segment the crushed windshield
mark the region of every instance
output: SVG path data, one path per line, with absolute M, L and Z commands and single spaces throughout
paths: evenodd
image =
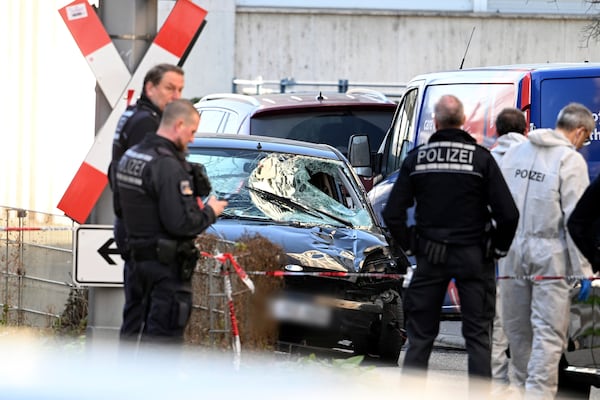
M 372 227 L 373 222 L 354 185 L 352 174 L 343 163 L 339 161 L 286 153 L 272 153 L 243 150 L 220 150 L 205 148 L 190 148 L 189 161 L 203 164 L 206 168 L 213 190 L 212 194 L 220 198 L 228 198 L 229 204 L 221 218 L 228 218 L 270 220 L 280 223 L 299 223 L 368 228 Z

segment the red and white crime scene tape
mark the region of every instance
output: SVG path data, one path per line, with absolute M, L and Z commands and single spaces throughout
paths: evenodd
M 234 367 L 239 368 L 241 356 L 241 345 L 237 320 L 235 313 L 230 276 L 230 272 L 229 265 L 233 266 L 236 273 L 253 294 L 256 289 L 255 288 L 253 283 L 242 268 L 237 262 L 232 254 L 228 253 L 220 253 L 215 255 L 205 252 L 201 252 L 201 256 L 212 258 L 219 262 L 223 266 L 221 268 L 224 278 L 224 286 L 227 299 L 231 324 L 232 338 L 232 347 L 234 354 Z
M 12 232 L 27 231 L 71 231 L 75 229 L 76 228 L 70 227 L 55 227 L 49 226 L 51 227 L 0 227 L 0 231 Z

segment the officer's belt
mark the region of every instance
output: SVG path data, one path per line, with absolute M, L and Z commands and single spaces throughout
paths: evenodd
M 153 244 L 139 245 L 130 245 L 131 249 L 130 251 L 132 259 L 135 261 L 147 261 L 158 260 L 158 253 L 157 244 L 155 241 Z

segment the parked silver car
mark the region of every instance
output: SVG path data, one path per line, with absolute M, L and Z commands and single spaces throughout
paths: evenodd
M 194 105 L 202 115 L 198 133 L 227 133 L 243 135 L 258 135 L 333 145 L 346 157 L 350 137 L 357 134 L 366 135 L 373 148 L 366 150 L 375 156 L 379 146 L 391 124 L 396 107 L 395 103 L 380 92 L 363 89 L 354 89 L 344 93 L 324 93 L 320 92 L 286 93 L 255 95 L 245 95 L 225 93 L 209 94 Z M 368 191 L 372 186 L 371 169 L 359 171 L 362 181 Z M 370 166 L 370 158 L 364 163 Z

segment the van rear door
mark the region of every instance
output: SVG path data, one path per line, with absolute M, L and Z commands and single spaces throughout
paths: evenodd
M 591 180 L 600 173 L 600 146 L 598 128 L 598 115 L 600 108 L 600 68 L 594 72 L 585 70 L 536 71 L 532 73 L 532 98 L 531 121 L 536 128 L 554 128 L 559 111 L 570 102 L 577 102 L 583 104 L 591 110 L 596 121 L 596 129 L 590 137 L 591 143 L 579 150 L 588 163 L 588 170 Z

